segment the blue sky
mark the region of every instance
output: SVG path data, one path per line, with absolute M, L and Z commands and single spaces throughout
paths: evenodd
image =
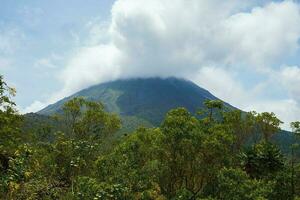
M 283 1 L 229 0 L 150 0 L 74 0 L 70 1 L 52 0 L 2 0 L 0 8 L 0 73 L 4 75 L 8 83 L 18 90 L 16 101 L 21 112 L 37 111 L 45 106 L 88 86 L 120 78 L 162 76 L 160 77 L 176 76 L 188 79 L 207 89 L 220 98 L 246 111 L 252 110 L 274 112 L 286 123 L 283 127 L 288 128 L 288 123 L 300 119 L 300 52 L 299 48 L 300 28 L 300 1 L 287 0 Z
M 86 0 L 88 1 L 76 0 L 69 1 L 53 0 L 49 1 L 31 0 L 2 0 L 0 8 L 0 32 L 3 36 L 2 40 L 9 40 L 11 47 L 5 47 L 12 50 L 0 49 L 0 59 L 9 61 L 9 66 L 0 65 L 1 74 L 4 74 L 5 78 L 18 90 L 18 94 L 16 98 L 18 105 L 23 108 L 29 105 L 36 100 L 45 98 L 56 90 L 59 90 L 61 85 L 58 81 L 55 81 L 55 77 L 63 67 L 65 62 L 64 58 L 78 45 L 77 37 L 84 37 L 88 30 L 85 28 L 90 21 L 101 20 L 105 21 L 109 19 L 110 15 L 110 11 L 113 1 L 111 0 Z M 38 66 L 38 63 L 44 60 L 44 65 L 48 65 L 46 61 L 49 57 L 53 57 L 56 62 L 48 66 Z

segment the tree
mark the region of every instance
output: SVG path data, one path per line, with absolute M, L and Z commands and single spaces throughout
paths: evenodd
M 215 110 L 222 110 L 222 109 L 224 106 L 222 101 L 218 100 L 205 100 L 204 103 L 205 108 L 208 110 L 205 111 L 204 109 L 204 113 L 207 114 L 208 120 L 208 122 L 212 122 L 213 120 L 213 115 Z M 202 114 L 201 111 L 200 114 Z
M 250 177 L 257 178 L 270 178 L 278 172 L 283 169 L 284 165 L 283 155 L 282 154 L 276 145 L 272 144 L 271 143 L 266 141 L 263 141 L 259 143 L 252 146 L 252 147 L 241 154 L 241 164 L 244 169 Z
M 253 137 L 255 134 L 255 117 L 253 113 L 252 112 L 244 113 L 242 111 L 238 110 L 233 110 L 235 111 L 225 112 L 223 114 L 224 124 L 228 129 L 228 131 L 232 132 L 235 137 L 234 147 L 234 151 L 236 152 L 240 151 L 243 146 L 244 146 L 251 136 Z
M 65 103 L 61 114 L 56 121 L 50 117 L 43 116 L 39 121 L 37 114 L 30 115 L 34 122 L 34 128 L 23 130 L 24 134 L 20 134 L 20 126 L 22 118 L 18 113 L 12 98 L 16 92 L 6 84 L 0 75 L 0 199 L 124 199 L 159 200 L 174 199 L 183 200 L 244 199 L 248 200 L 261 199 L 298 199 L 300 188 L 300 165 L 296 162 L 298 158 L 295 150 L 298 144 L 295 139 L 292 149 L 291 165 L 290 166 L 278 147 L 269 141 L 272 136 L 280 130 L 281 121 L 272 113 L 264 113 L 258 114 L 254 112 L 247 113 L 237 110 L 226 110 L 220 100 L 205 101 L 204 119 L 194 115 L 184 108 L 178 108 L 169 111 L 162 122 L 161 126 L 154 128 L 139 128 L 130 134 L 117 137 L 113 137 L 121 127 L 121 121 L 117 115 L 106 112 L 104 106 L 101 102 L 94 102 L 82 97 L 77 97 Z M 300 122 L 292 122 L 291 126 L 296 139 L 300 134 Z M 252 144 L 249 139 L 257 135 L 262 136 L 262 140 L 258 143 Z M 245 144 L 251 145 L 248 149 Z
M 272 184 L 264 181 L 263 180 L 251 179 L 247 173 L 238 168 L 237 169 L 229 168 L 224 168 L 219 171 L 217 179 L 217 189 L 214 194 L 217 199 L 245 200 L 267 199 L 270 194 L 272 190 Z
M 273 200 L 294 200 L 295 198 L 295 194 L 293 194 L 292 189 L 293 186 L 292 185 L 291 169 L 287 167 L 289 166 L 285 164 L 284 168 L 274 175 L 271 180 L 268 181 L 273 183 L 272 193 L 271 191 L 271 193 L 268 198 L 268 199 Z
M 77 178 L 76 182 L 78 183 L 76 187 L 76 191 L 75 195 L 70 195 L 70 198 L 78 200 L 86 199 L 105 200 L 117 200 L 121 199 L 124 200 L 128 200 L 132 199 L 132 194 L 130 194 L 127 187 L 119 184 L 115 184 L 99 183 L 95 178 L 81 176 Z
M 166 116 L 164 121 L 159 129 L 141 129 L 129 136 L 125 137 L 123 142 L 115 148 L 111 154 L 98 158 L 97 163 L 97 170 L 99 177 L 99 181 L 114 184 L 126 185 L 132 194 L 141 195 L 152 194 L 152 196 L 161 194 L 169 199 L 182 197 L 186 195 L 195 200 L 207 185 L 216 177 L 217 172 L 230 160 L 229 156 L 230 150 L 233 140 L 232 134 L 227 133 L 222 125 L 217 124 L 213 126 L 208 130 L 202 128 L 201 121 L 194 117 L 185 108 L 179 108 L 170 111 Z
M 81 121 L 77 124 L 82 128 L 78 128 L 78 134 L 88 134 L 94 136 L 94 138 L 99 139 L 104 138 L 108 136 L 113 134 L 121 128 L 121 122 L 118 116 L 114 114 L 110 114 L 106 112 L 105 112 L 103 104 L 100 102 L 84 101 L 85 109 L 86 109 L 82 116 Z
M 195 173 L 197 173 L 197 169 L 198 164 L 196 164 L 197 160 L 192 157 L 200 155 L 196 148 L 197 145 L 200 150 L 201 143 L 201 139 L 203 136 L 200 131 L 200 125 L 197 119 L 190 114 L 186 109 L 182 108 L 178 108 L 170 111 L 166 116 L 162 124 L 161 129 L 163 135 L 161 147 L 164 149 L 161 162 L 165 163 L 164 166 L 166 166 L 165 177 L 166 183 L 162 186 L 165 193 L 167 193 L 170 198 L 175 195 L 177 190 L 183 187 L 186 187 L 192 190 L 192 189 L 196 191 L 202 184 L 200 179 L 199 182 L 195 181 L 198 177 Z M 197 188 L 196 184 L 200 184 Z
M 28 158 L 30 154 L 26 145 L 27 144 L 23 144 L 22 138 L 20 132 L 20 126 L 22 121 L 22 117 L 18 113 L 15 107 L 16 106 L 12 99 L 15 95 L 16 91 L 12 88 L 7 85 L 2 76 L 0 76 L 0 198 L 13 198 L 13 195 L 19 187 L 19 183 L 25 179 L 25 174 L 27 166 Z
M 111 185 L 117 184 L 124 185 L 129 188 L 129 192 L 139 199 L 143 196 L 150 196 L 154 197 L 160 196 L 161 190 L 159 186 L 159 179 L 164 176 L 164 166 L 160 163 L 158 159 L 161 155 L 163 153 L 160 147 L 160 139 L 163 135 L 159 129 L 150 129 L 140 128 L 130 135 L 123 138 L 124 139 L 110 154 L 98 157 L 96 163 L 97 169 L 96 174 L 98 182 L 104 182 Z
M 296 122 L 291 122 L 291 125 L 290 125 L 292 129 L 292 132 L 296 135 L 294 136 L 300 137 L 300 121 L 294 121 Z
M 1 168 L 5 169 L 7 168 L 9 156 L 14 152 L 18 144 L 18 140 L 20 139 L 20 127 L 22 118 L 18 113 L 15 107 L 15 103 L 13 102 L 12 97 L 14 97 L 16 92 L 14 88 L 9 87 L 4 81 L 2 76 L 0 76 L 0 158 Z
M 64 114 L 63 117 L 67 126 L 66 131 L 71 138 L 79 138 L 94 137 L 96 140 L 114 133 L 119 130 L 121 126 L 121 122 L 119 118 L 114 114 L 110 114 L 105 112 L 103 104 L 100 102 L 95 102 L 86 100 L 82 97 L 77 97 L 72 99 L 64 104 L 63 109 Z
M 295 152 L 298 147 L 299 149 L 299 145 L 296 141 L 296 138 L 300 139 L 300 122 L 298 121 L 294 122 L 291 122 L 290 126 L 291 126 L 294 139 L 294 141 L 291 147 L 291 155 L 292 153 L 291 162 L 291 179 L 292 191 L 291 191 L 293 198 L 295 195 Z
M 63 114 L 58 118 L 64 122 L 65 126 L 63 130 L 65 133 L 61 131 L 56 132 L 52 140 L 43 144 L 40 151 L 46 154 L 45 156 L 40 158 L 42 167 L 40 172 L 51 181 L 50 185 L 52 185 L 47 193 L 52 194 L 54 189 L 59 188 L 70 188 L 72 195 L 75 195 L 76 186 L 79 176 L 91 176 L 94 171 L 94 163 L 98 156 L 103 155 L 103 145 L 108 141 L 108 137 L 111 136 L 118 131 L 121 125 L 121 121 L 116 115 L 105 112 L 104 107 L 100 102 L 92 102 L 80 97 L 78 97 L 66 102 L 63 107 Z
M 283 122 L 279 120 L 273 112 L 270 113 L 266 112 L 262 112 L 264 113 L 257 114 L 257 116 L 256 117 L 258 126 L 262 134 L 264 140 L 269 141 L 270 138 L 276 133 L 280 131 L 280 126 Z
M 173 197 L 177 191 L 182 190 L 189 191 L 192 195 L 191 199 L 194 199 L 201 193 L 208 183 L 212 181 L 216 175 L 217 171 L 223 166 L 230 162 L 229 153 L 233 141 L 233 137 L 231 133 L 227 132 L 221 124 L 212 122 L 208 129 L 202 125 L 203 121 L 193 117 L 185 108 L 173 109 L 167 114 L 165 119 L 162 124 L 161 129 L 163 136 L 161 146 L 163 150 L 160 158 L 162 163 L 164 163 L 165 169 L 163 180 L 160 184 L 167 197 Z
M 69 135 L 74 135 L 76 131 L 76 126 L 78 122 L 80 119 L 82 112 L 82 108 L 84 104 L 85 100 L 81 97 L 77 97 L 70 100 L 63 105 L 63 110 L 65 118 L 64 117 L 66 124 L 67 128 L 66 130 Z

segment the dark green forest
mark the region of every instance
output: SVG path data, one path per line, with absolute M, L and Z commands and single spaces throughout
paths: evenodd
M 204 101 L 203 108 L 198 110 L 195 114 L 182 107 L 170 110 L 166 115 L 158 127 L 148 128 L 140 127 L 129 133 L 120 132 L 124 126 L 119 116 L 106 111 L 105 107 L 100 101 L 92 101 L 82 97 L 76 97 L 65 102 L 62 107 L 62 111 L 52 116 L 37 117 L 33 115 L 24 116 L 20 115 L 13 100 L 16 91 L 5 83 L 4 79 L 0 75 L 0 198 L 11 200 L 36 199 L 121 200 L 166 200 L 170 199 L 187 200 L 279 200 L 300 199 L 300 160 L 299 154 L 300 122 L 291 123 L 292 135 L 292 144 L 283 148 L 277 146 L 274 137 L 280 130 L 282 122 L 272 113 L 243 112 L 236 109 L 227 109 L 221 100 L 210 100 Z

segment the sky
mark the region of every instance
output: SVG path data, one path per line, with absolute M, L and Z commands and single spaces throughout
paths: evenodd
M 0 0 L 0 72 L 8 83 L 17 89 L 16 102 L 21 113 L 38 111 L 47 105 L 92 85 L 121 78 L 144 77 L 165 77 L 174 76 L 189 79 L 223 100 L 245 111 L 274 112 L 284 123 L 283 128 L 288 129 L 289 123 L 300 119 L 300 2 L 289 0 L 282 1 L 258 0 L 114 0 L 74 0 L 70 1 L 52 0 Z

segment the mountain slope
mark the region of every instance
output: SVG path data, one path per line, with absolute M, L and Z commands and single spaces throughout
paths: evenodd
M 118 80 L 97 85 L 83 90 L 54 104 L 50 105 L 44 109 L 38 112 L 38 114 L 49 115 L 59 112 L 61 112 L 62 105 L 71 98 L 82 96 L 90 100 L 101 101 L 106 107 L 107 111 L 117 113 L 124 119 L 132 121 L 138 120 L 144 125 L 159 125 L 165 115 L 170 109 L 178 107 L 184 107 L 193 113 L 199 108 L 203 107 L 203 102 L 208 99 L 213 100 L 218 99 L 206 90 L 187 80 L 175 78 L 168 78 L 164 79 L 160 78 L 147 78 L 145 79 L 136 79 Z
M 187 80 L 175 78 L 168 78 L 164 79 L 160 78 L 148 78 L 144 79 L 136 79 L 118 80 L 97 85 L 91 87 L 78 92 L 73 95 L 47 107 L 35 114 L 27 114 L 26 117 L 29 127 L 34 126 L 34 122 L 38 119 L 41 121 L 48 119 L 46 116 L 62 112 L 62 105 L 71 98 L 82 96 L 89 100 L 100 101 L 104 104 L 107 111 L 116 113 L 121 116 L 123 126 L 120 133 L 128 133 L 140 126 L 148 127 L 159 126 L 165 115 L 170 109 L 181 107 L 187 108 L 190 112 L 194 113 L 199 109 L 203 107 L 203 102 L 208 99 L 213 100 L 218 99 L 206 90 Z M 292 144 L 293 138 L 290 132 L 282 131 L 274 136 L 273 141 L 279 145 L 284 152 L 289 152 L 289 146 Z M 224 103 L 230 108 L 235 108 L 226 103 Z M 44 117 L 40 115 L 46 115 Z

